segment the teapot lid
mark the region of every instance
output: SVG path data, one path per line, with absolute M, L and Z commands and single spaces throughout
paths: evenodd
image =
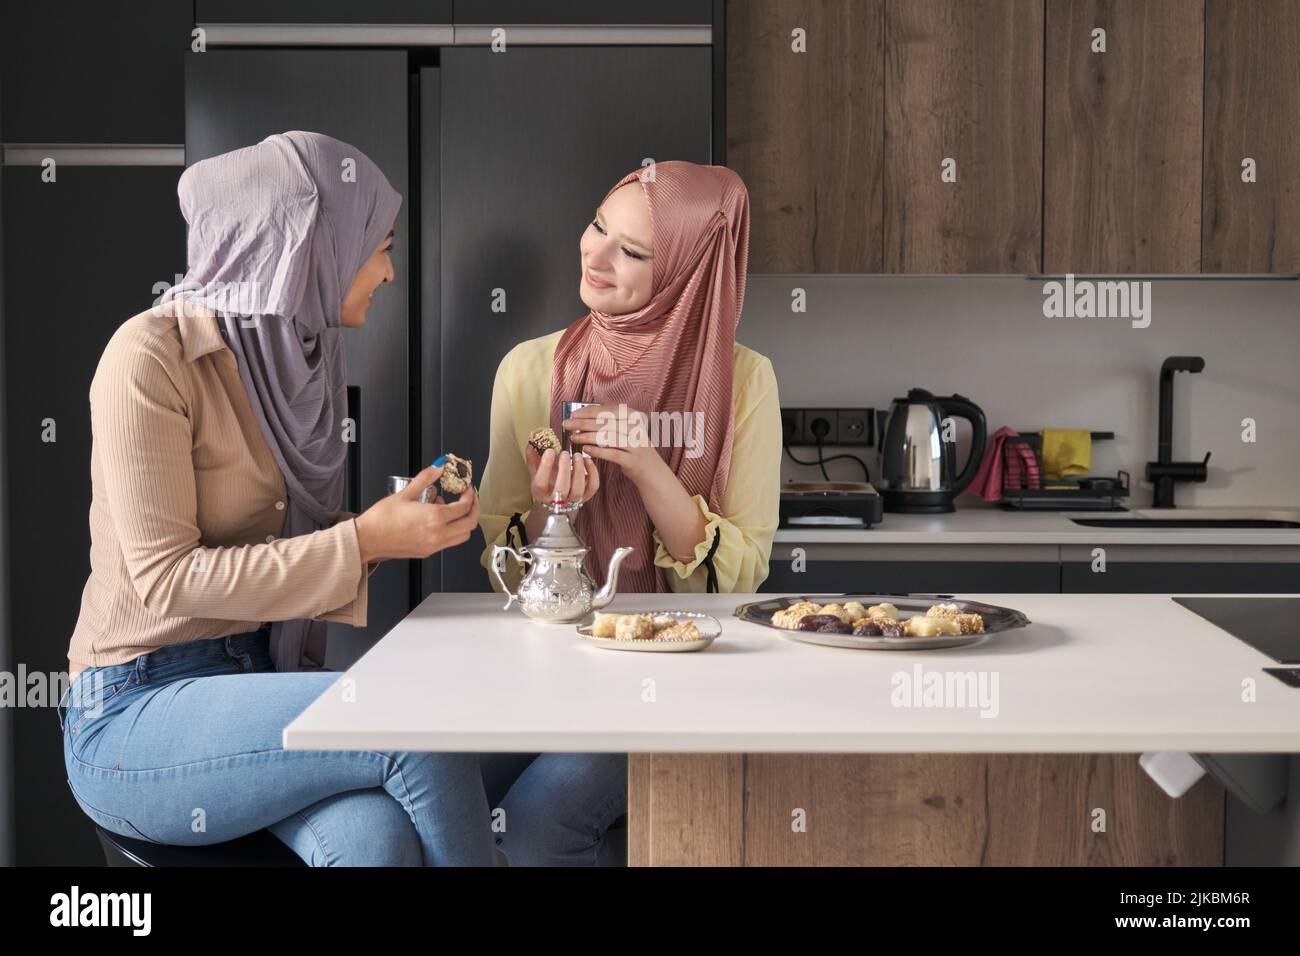
M 585 546 L 574 530 L 569 517 L 569 511 L 577 511 L 572 506 L 557 504 L 545 504 L 548 515 L 542 531 L 538 537 L 530 546 L 530 550 L 566 550 L 581 549 L 585 550 Z

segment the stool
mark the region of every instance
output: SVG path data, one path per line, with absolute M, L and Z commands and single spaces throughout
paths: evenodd
M 264 829 L 231 841 L 202 846 L 178 846 L 152 843 L 116 834 L 96 825 L 95 832 L 103 850 L 107 867 L 249 867 L 305 866 L 304 861 L 269 831 Z

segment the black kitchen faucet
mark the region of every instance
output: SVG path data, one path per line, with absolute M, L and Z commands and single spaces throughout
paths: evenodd
M 1210 452 L 1206 453 L 1203 462 L 1173 462 L 1172 457 L 1172 403 L 1174 373 L 1181 371 L 1200 373 L 1205 367 L 1204 358 L 1197 356 L 1171 356 L 1164 361 L 1161 367 L 1159 383 L 1159 416 L 1157 461 L 1146 463 L 1146 479 L 1154 484 L 1153 508 L 1173 508 L 1175 504 L 1175 482 L 1182 481 L 1206 482 Z

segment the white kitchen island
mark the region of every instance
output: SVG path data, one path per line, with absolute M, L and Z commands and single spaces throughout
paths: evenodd
M 1170 800 L 1141 773 L 1132 755 L 1155 749 L 1216 753 L 1300 752 L 1300 693 L 1263 672 L 1272 660 L 1162 595 L 979 594 L 964 597 L 1019 609 L 1034 623 L 969 647 L 927 651 L 846 650 L 802 644 L 731 616 L 735 606 L 771 595 L 673 595 L 666 606 L 712 613 L 722 622 L 723 634 L 709 650 L 685 654 L 632 653 L 591 647 L 571 627 L 534 625 L 495 594 L 432 594 L 284 731 L 286 748 L 460 751 L 611 751 L 632 753 L 629 800 L 632 862 L 1221 862 L 1223 792 L 1205 780 L 1180 800 Z M 647 610 L 646 595 L 622 595 L 612 610 Z M 1110 818 L 1106 830 L 1096 831 L 1096 810 Z

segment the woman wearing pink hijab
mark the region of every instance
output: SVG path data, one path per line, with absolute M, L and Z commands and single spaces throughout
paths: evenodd
M 739 177 L 727 168 L 672 161 L 655 164 L 625 175 L 605 196 L 580 240 L 580 296 L 590 311 L 565 330 L 517 345 L 500 363 L 494 386 L 490 453 L 480 489 L 487 568 L 494 543 L 526 544 L 539 534 L 546 514 L 539 505 L 555 495 L 583 503 L 574 525 L 590 549 L 585 568 L 601 584 L 610 553 L 622 545 L 635 548 L 620 570 L 619 590 L 633 592 L 753 592 L 765 578 L 778 516 L 781 444 L 780 403 L 770 360 L 734 341 L 744 297 L 749 222 L 747 190 Z M 512 865 L 617 864 L 623 861 L 604 835 L 610 824 L 626 812 L 626 756 L 621 754 L 482 755 L 484 777 L 490 804 L 504 808 L 509 825 L 496 841 Z M 546 424 L 582 448 L 574 457 L 548 448 L 541 456 L 528 443 L 530 432 Z M 560 408 L 567 401 L 595 403 L 565 421 Z M 513 563 L 506 580 L 513 587 L 519 571 Z

